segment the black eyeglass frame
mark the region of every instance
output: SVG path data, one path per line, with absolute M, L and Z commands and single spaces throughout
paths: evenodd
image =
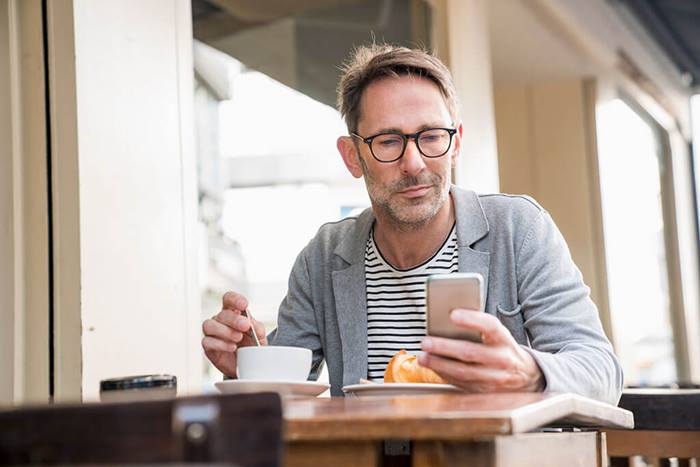
M 410 139 L 413 139 L 420 154 L 425 157 L 430 158 L 438 158 L 443 156 L 448 153 L 452 145 L 453 136 L 457 133 L 457 128 L 445 128 L 437 127 L 435 128 L 426 128 L 412 134 L 407 134 L 396 132 L 384 132 L 365 138 L 354 132 L 350 132 L 350 135 L 356 137 L 364 143 L 367 144 L 373 157 L 379 162 L 384 163 L 392 163 L 402 158 L 405 153 L 406 148 Z M 435 130 L 446 130 L 450 136 L 450 140 L 446 150 L 442 154 L 430 156 L 424 153 L 420 147 L 419 140 L 420 135 L 426 132 Z M 380 160 L 374 153 L 372 146 L 372 142 L 374 139 L 384 135 L 390 135 L 401 136 L 403 140 L 403 146 L 399 156 L 391 160 Z

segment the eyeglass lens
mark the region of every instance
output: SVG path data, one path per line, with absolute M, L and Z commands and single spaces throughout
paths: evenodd
M 428 157 L 438 157 L 443 155 L 448 151 L 451 141 L 451 135 L 447 130 L 441 129 L 432 129 L 420 132 L 416 140 L 419 151 L 424 155 Z M 404 148 L 404 136 L 397 134 L 384 134 L 376 137 L 372 140 L 371 149 L 375 157 L 383 161 L 389 161 L 394 160 L 400 157 Z

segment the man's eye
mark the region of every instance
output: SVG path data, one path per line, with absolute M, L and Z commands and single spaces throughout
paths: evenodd
M 388 147 L 396 145 L 401 145 L 402 143 L 402 139 L 400 138 L 382 138 L 377 141 L 381 146 Z

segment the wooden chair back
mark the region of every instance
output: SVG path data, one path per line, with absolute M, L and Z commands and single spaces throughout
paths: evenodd
M 643 456 L 644 462 L 654 465 L 671 465 L 671 459 L 677 459 L 674 463 L 680 466 L 698 465 L 700 457 L 700 390 L 646 389 L 624 391 L 619 406 L 634 412 L 635 429 L 627 431 L 617 430 L 606 431 L 607 450 L 613 466 L 639 465 L 638 458 Z
M 243 395 L 219 395 L 126 403 L 59 405 L 11 409 L 0 413 L 0 465 L 57 464 L 203 463 L 227 463 L 247 467 L 279 466 L 281 462 L 282 444 L 282 414 L 280 398 L 277 394 L 247 394 Z

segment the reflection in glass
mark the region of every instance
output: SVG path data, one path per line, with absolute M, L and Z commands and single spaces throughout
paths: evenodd
M 429 47 L 430 8 L 425 0 L 326 0 L 282 1 L 238 0 L 234 1 L 192 0 L 194 41 L 196 139 L 198 158 L 200 238 L 200 276 L 203 320 L 219 310 L 222 293 L 233 289 L 249 297 L 251 314 L 264 322 L 268 330 L 274 329 L 278 305 L 286 292 L 288 275 L 293 261 L 322 223 L 354 215 L 370 204 L 362 181 L 349 176 L 336 149 L 336 138 L 348 132 L 335 107 L 335 91 L 340 72 L 339 67 L 356 45 L 373 41 Z M 220 377 L 209 363 L 205 365 L 207 388 Z

